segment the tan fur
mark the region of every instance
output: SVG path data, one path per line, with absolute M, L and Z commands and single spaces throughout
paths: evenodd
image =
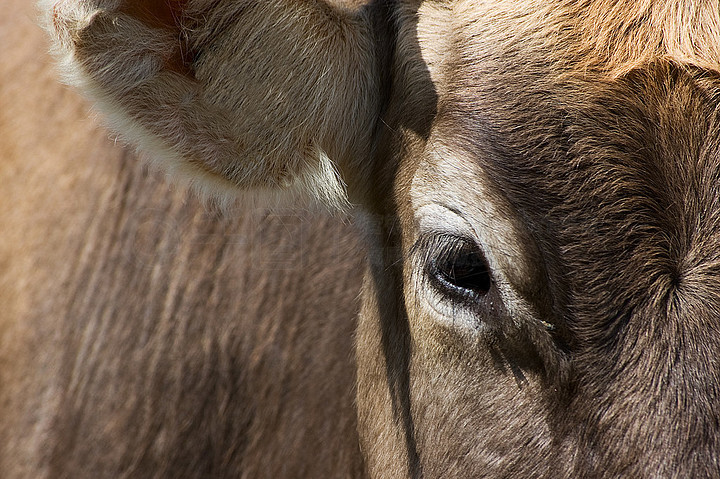
M 111 126 L 182 180 L 196 184 L 209 195 L 223 198 L 236 195 L 242 188 L 266 191 L 309 192 L 327 206 L 345 209 L 347 201 L 344 182 L 358 171 L 351 163 L 366 161 L 371 146 L 369 137 L 377 112 L 377 72 L 366 18 L 352 10 L 301 2 L 290 6 L 278 0 L 249 5 L 243 2 L 223 3 L 208 0 L 190 2 L 176 31 L 149 27 L 120 10 L 121 1 L 90 1 L 76 2 L 46 1 L 43 6 L 46 27 L 55 35 L 54 51 L 60 60 L 68 82 L 86 92 L 107 115 Z M 168 63 L 178 49 L 190 49 L 190 54 L 200 55 L 188 75 L 176 72 Z M 336 168 L 343 170 L 344 177 L 339 177 Z M 233 21 L 242 14 L 243 22 Z M 180 45 L 178 36 L 186 40 Z
M 107 116 L 111 126 L 126 139 L 149 153 L 149 158 L 182 182 L 196 185 L 205 195 L 229 204 L 246 190 L 265 192 L 265 203 L 282 192 L 316 199 L 332 208 L 347 209 L 346 183 L 359 190 L 354 201 L 362 201 L 374 130 L 379 111 L 379 67 L 366 10 L 311 2 L 264 2 L 250 7 L 241 1 L 222 5 L 212 0 L 189 1 L 173 28 L 153 28 L 123 12 L 121 0 L 66 2 L 42 0 L 45 26 L 55 35 L 54 49 L 68 81 L 87 93 Z M 603 72 L 615 77 L 660 57 L 717 71 L 719 15 L 717 3 L 636 2 L 588 1 L 580 2 L 454 2 L 423 2 L 420 10 L 422 45 L 438 53 L 451 25 L 485 36 L 539 42 L 572 72 Z M 433 73 L 441 60 L 426 49 L 424 57 Z M 172 64 L 179 55 L 188 63 L 179 69 Z M 437 91 L 442 91 L 443 80 L 435 78 Z M 512 21 L 512 36 L 502 27 Z
M 648 0 L 628 2 L 614 0 L 586 1 L 580 2 L 568 2 L 567 17 L 574 19 L 574 29 L 580 43 L 580 52 L 587 57 L 582 63 L 588 67 L 598 67 L 617 77 L 633 69 L 660 59 L 668 59 L 680 64 L 691 65 L 720 72 L 720 4 L 712 1 L 682 2 L 669 0 L 657 1 Z
M 37 25 L 38 12 L 28 0 L 3 1 L 0 34 L 4 52 L 0 67 L 0 430 L 0 477 L 7 479 L 198 477 L 349 477 L 361 475 L 362 462 L 355 430 L 353 335 L 363 255 L 352 228 L 338 220 L 292 207 L 273 212 L 241 205 L 220 215 L 145 168 L 131 149 L 122 148 L 99 124 L 98 114 L 71 89 L 60 84 L 45 32 Z
M 505 477 L 714 477 L 720 448 L 717 292 L 720 288 L 718 172 L 720 168 L 720 23 L 718 2 L 587 0 L 373 1 L 341 6 L 325 1 L 156 1 L 147 13 L 139 0 L 43 0 L 45 24 L 67 79 L 97 103 L 115 129 L 172 174 L 224 199 L 251 190 L 302 192 L 335 209 L 359 202 L 369 254 L 357 324 L 334 312 L 334 299 L 355 292 L 360 261 L 344 266 L 354 242 L 334 257 L 327 249 L 324 221 L 312 221 L 313 262 L 305 264 L 293 254 L 292 271 L 247 278 L 242 263 L 254 261 L 254 249 L 224 237 L 199 244 L 185 237 L 249 227 L 242 221 L 205 220 L 193 202 L 186 212 L 181 194 L 168 195 L 135 167 L 104 164 L 114 174 L 67 185 L 67 192 L 89 188 L 96 216 L 76 204 L 78 223 L 68 234 L 80 246 L 70 256 L 44 245 L 42 232 L 26 226 L 6 241 L 4 261 L 21 284 L 5 279 L 0 293 L 9 298 L 4 401 L 11 405 L 4 429 L 11 438 L 2 466 L 16 475 L 238 476 Z M 452 284 L 470 246 L 489 286 L 477 293 Z M 146 274 L 123 263 L 121 253 L 145 230 L 154 254 Z M 8 230 L 18 230 L 19 218 L 36 210 L 32 204 L 5 218 Z M 251 235 L 263 251 L 276 249 L 269 230 Z M 158 203 L 162 206 L 147 225 L 131 213 Z M 357 351 L 352 363 L 347 339 L 355 326 Z M 43 333 L 60 317 L 61 331 L 54 340 Z M 436 272 L 447 258 L 461 261 L 446 274 Z M 43 263 L 49 257 L 44 276 L 33 276 L 32 265 Z M 44 346 L 49 352 L 38 359 L 28 352 Z M 50 175 L 29 192 L 53 185 Z M 107 205 L 120 211 L 104 217 Z
M 717 2 L 709 1 L 690 2 L 644 0 L 631 2 L 620 0 L 596 0 L 544 2 L 536 1 L 517 2 L 500 0 L 479 2 L 467 0 L 452 2 L 453 24 L 497 41 L 507 41 L 511 38 L 542 43 L 546 54 L 557 62 L 557 66 L 565 66 L 573 73 L 600 73 L 614 77 L 657 60 L 663 59 L 716 71 L 720 68 L 720 7 Z M 509 31 L 505 28 L 510 22 L 514 28 Z M 432 5 L 445 2 L 423 2 Z

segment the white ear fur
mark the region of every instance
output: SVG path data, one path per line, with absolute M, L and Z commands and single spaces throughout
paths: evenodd
M 195 186 L 205 195 L 229 203 L 245 191 L 264 192 L 266 196 L 307 196 L 334 209 L 346 209 L 348 202 L 344 180 L 370 150 L 372 131 L 377 112 L 377 77 L 370 29 L 362 19 L 315 2 L 266 0 L 262 2 L 223 2 L 216 0 L 190 0 L 184 25 L 177 31 L 167 28 L 153 28 L 122 11 L 122 0 L 41 0 L 47 27 L 53 38 L 53 49 L 67 81 L 87 94 L 108 119 L 111 127 L 150 156 L 152 160 L 181 181 Z M 190 47 L 198 53 L 190 75 L 170 67 L 180 49 Z

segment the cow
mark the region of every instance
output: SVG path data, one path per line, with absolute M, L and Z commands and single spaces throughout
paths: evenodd
M 516 1 L 394 1 L 42 0 L 43 21 L 65 81 L 82 90 L 124 142 L 139 147 L 154 165 L 234 219 L 238 208 L 300 204 L 354 217 L 367 252 L 364 259 L 346 249 L 332 258 L 321 256 L 352 233 L 314 218 L 313 256 L 283 269 L 263 268 L 273 279 L 255 287 L 230 272 L 233 221 L 205 217 L 199 208 L 177 213 L 189 201 L 136 173 L 98 183 L 66 160 L 67 173 L 51 177 L 69 192 L 90 188 L 72 209 L 86 219 L 69 233 L 76 250 L 42 257 L 54 248 L 45 229 L 4 243 L 20 244 L 10 281 L 22 300 L 11 301 L 3 372 L 6 443 L 2 466 L 18 477 L 159 477 L 348 477 L 717 477 L 720 473 L 719 267 L 720 7 L 716 2 L 592 0 Z M 126 267 L 120 254 L 127 232 L 156 246 L 145 265 Z M 356 317 L 351 306 L 327 311 L 336 294 L 361 291 Z M 196 232 L 227 228 L 200 247 Z M 150 200 L 167 207 L 143 220 Z M 146 171 L 118 159 L 115 170 Z M 270 241 L 269 231 L 259 231 L 252 244 Z M 45 267 L 45 277 L 33 274 L 32 263 Z M 168 227 L 167 214 L 187 221 Z M 267 308 L 274 293 L 282 311 Z M 322 235 L 339 230 L 334 241 Z
M 347 219 L 300 207 L 219 209 L 169 185 L 164 176 L 138 162 L 136 153 L 101 128 L 99 118 L 74 91 L 61 85 L 35 5 L 27 0 L 3 0 L 0 27 L 3 54 L 0 63 L 0 173 L 3 195 L 0 208 L 0 479 L 76 478 L 299 477 L 359 476 L 362 471 L 354 402 L 354 341 L 364 250 Z

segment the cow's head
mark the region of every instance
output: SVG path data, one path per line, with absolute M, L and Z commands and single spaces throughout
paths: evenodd
M 358 411 L 367 469 L 375 476 L 619 477 L 669 476 L 696 477 L 718 474 L 720 442 L 720 22 L 717 2 L 563 1 L 372 1 L 342 6 L 320 1 L 118 0 L 51 0 L 47 21 L 69 78 L 97 102 L 119 132 L 173 172 L 212 195 L 225 198 L 249 190 L 306 196 L 337 209 L 358 204 L 372 251 L 363 292 L 363 311 L 358 334 Z

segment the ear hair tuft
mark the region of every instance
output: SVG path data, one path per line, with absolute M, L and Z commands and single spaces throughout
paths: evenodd
M 349 204 L 345 181 L 356 181 L 352 173 L 367 170 L 354 163 L 370 159 L 375 122 L 379 111 L 379 72 L 369 20 L 364 15 L 335 9 L 325 2 L 277 0 L 258 2 L 225 2 L 210 0 L 40 0 L 46 11 L 45 25 L 53 39 L 53 50 L 68 83 L 83 91 L 105 115 L 111 128 L 150 156 L 151 162 L 223 205 L 251 190 L 264 198 L 305 197 L 334 210 L 346 211 Z

